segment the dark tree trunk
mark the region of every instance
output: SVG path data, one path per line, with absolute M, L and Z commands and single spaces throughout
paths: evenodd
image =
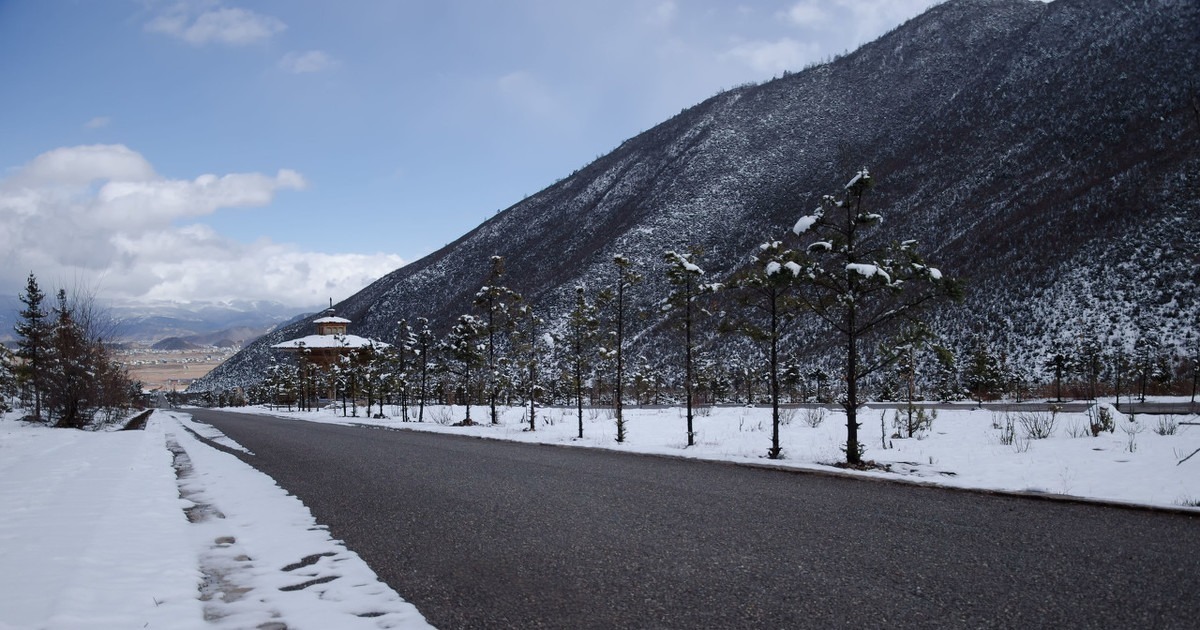
M 693 391 L 692 382 L 693 378 L 692 369 L 693 364 L 692 359 L 692 320 L 691 295 L 692 291 L 690 278 L 689 277 L 686 297 L 687 299 L 685 310 L 685 387 L 686 407 L 687 431 L 688 446 L 695 445 L 693 421 Z
M 770 380 L 772 411 L 772 446 L 768 452 L 769 459 L 780 459 L 781 453 L 779 426 L 779 390 L 778 367 L 778 296 L 773 293 L 771 297 L 770 340 Z
M 616 376 L 614 401 L 617 430 L 616 442 L 621 443 L 625 442 L 625 427 L 623 417 L 622 393 L 623 377 L 623 316 L 624 304 L 623 300 L 624 288 L 624 279 L 618 276 L 616 325 L 617 330 L 616 347 Z

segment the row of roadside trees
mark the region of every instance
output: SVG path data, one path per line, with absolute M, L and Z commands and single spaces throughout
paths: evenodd
M 901 401 L 978 399 L 1030 396 L 1035 382 L 1042 382 L 1041 396 L 1062 396 L 1063 384 L 1071 385 L 1074 397 L 1095 397 L 1105 390 L 1101 378 L 1111 378 L 1118 393 L 1164 384 L 1163 356 L 1137 347 L 1120 369 L 1101 369 L 1083 336 L 1078 348 L 1050 347 L 1042 375 L 1017 373 L 1004 355 L 991 353 L 981 336 L 957 352 L 935 339 L 921 321 L 931 306 L 961 297 L 961 287 L 922 259 L 916 241 L 895 239 L 883 233 L 883 217 L 868 205 L 873 177 L 863 168 L 836 194 L 823 197 L 818 208 L 799 218 L 788 235 L 759 246 L 753 263 L 716 283 L 705 274 L 701 251 L 665 251 L 658 266 L 667 288 L 655 304 L 632 303 L 631 296 L 653 266 L 646 257 L 613 256 L 612 271 L 599 291 L 577 285 L 570 312 L 556 314 L 551 328 L 520 294 L 505 285 L 504 259 L 495 257 L 469 312 L 461 315 L 441 339 L 434 335 L 425 319 L 399 322 L 394 344 L 344 356 L 339 364 L 320 369 L 301 354 L 296 364 L 279 363 L 253 398 L 262 401 L 309 400 L 322 391 L 337 391 L 348 414 L 357 412 L 356 399 L 384 413 L 383 404 L 395 403 L 404 419 L 424 420 L 426 402 L 465 406 L 461 424 L 474 424 L 473 407 L 485 406 L 490 422 L 499 422 L 498 405 L 525 405 L 530 430 L 536 430 L 537 404 L 570 405 L 576 409 L 579 437 L 584 435 L 584 405 L 611 407 L 619 441 L 626 439 L 624 404 L 672 403 L 684 406 L 687 442 L 694 445 L 696 407 L 717 402 L 767 403 L 772 407 L 772 439 L 767 456 L 782 457 L 779 440 L 780 404 L 801 401 L 838 402 L 847 409 L 846 460 L 854 466 L 863 462 L 857 411 L 869 391 L 874 399 Z M 631 320 L 652 310 L 666 315 L 665 324 L 677 330 L 675 349 L 641 346 L 643 354 L 631 355 L 627 337 Z M 791 357 L 802 343 L 825 348 L 827 361 L 803 366 Z M 1181 363 L 1173 371 L 1177 377 L 1189 368 Z M 1191 381 L 1195 386 L 1195 361 L 1191 359 Z
M 754 262 L 722 282 L 706 282 L 699 251 L 666 251 L 661 260 L 670 289 L 657 306 L 680 333 L 682 365 L 672 393 L 685 401 L 688 445 L 694 444 L 694 419 L 697 394 L 738 378 L 721 362 L 700 359 L 698 354 L 715 335 L 737 332 L 764 360 L 744 371 L 747 390 L 763 374 L 772 409 L 773 433 L 768 457 L 782 457 L 778 430 L 785 383 L 813 379 L 818 389 L 840 380 L 840 399 L 848 414 L 845 454 L 850 466 L 863 463 L 857 411 L 864 399 L 861 384 L 894 366 L 910 347 L 929 341 L 919 314 L 941 299 L 959 297 L 960 288 L 921 258 L 915 241 L 888 240 L 875 233 L 884 219 L 866 203 L 873 179 L 864 168 L 837 194 L 823 197 L 819 209 L 799 219 L 788 237 L 761 245 Z M 486 404 L 491 423 L 498 422 L 498 404 L 516 397 L 528 406 L 529 429 L 536 430 L 536 403 L 551 397 L 575 404 L 582 437 L 584 396 L 606 398 L 613 408 L 619 442 L 625 439 L 624 405 L 630 384 L 648 385 L 636 361 L 630 361 L 626 336 L 635 308 L 630 302 L 631 289 L 644 280 L 637 261 L 617 254 L 609 286 L 591 296 L 585 287 L 576 287 L 574 307 L 552 332 L 523 296 L 504 285 L 504 259 L 493 256 L 490 272 L 474 299 L 473 312 L 461 315 L 441 342 L 433 343 L 426 321 L 419 320 L 416 333 L 402 321 L 393 346 L 349 355 L 320 375 L 352 399 L 418 401 L 418 420 L 427 396 L 466 405 L 464 424 L 473 423 L 471 404 Z M 783 356 L 782 345 L 798 317 L 812 318 L 834 344 L 840 374 L 816 370 L 802 376 Z M 302 382 L 314 377 L 302 357 L 297 365 L 273 368 L 278 376 L 267 379 L 257 398 L 278 398 L 281 392 L 317 391 Z
M 322 371 L 301 356 L 297 364 L 277 364 L 255 398 L 262 401 L 310 398 L 318 391 L 338 391 L 348 413 L 357 413 L 355 399 L 364 399 L 382 415 L 385 402 L 397 403 L 404 419 L 424 420 L 426 401 L 465 406 L 461 424 L 474 424 L 473 406 L 485 406 L 490 423 L 499 422 L 498 405 L 526 405 L 529 430 L 535 430 L 538 403 L 575 406 L 579 438 L 584 436 L 584 405 L 612 407 L 618 443 L 626 439 L 625 403 L 682 403 L 688 445 L 694 445 L 696 406 L 716 402 L 770 403 L 772 411 L 771 459 L 783 456 L 779 440 L 780 404 L 799 401 L 839 402 L 847 412 L 845 452 L 848 464 L 861 465 L 864 450 L 857 413 L 869 387 L 872 398 L 892 401 L 977 399 L 1031 396 L 1035 381 L 1044 384 L 1039 395 L 1062 398 L 1064 382 L 1072 386 L 1076 397 L 1097 397 L 1111 378 L 1115 392 L 1148 392 L 1189 370 L 1194 394 L 1197 360 L 1186 358 L 1172 369 L 1154 344 L 1139 342 L 1131 353 L 1102 353 L 1082 335 L 1078 346 L 1050 346 L 1042 375 L 1017 373 L 1004 355 L 992 353 L 980 336 L 957 354 L 934 337 L 921 320 L 932 306 L 961 298 L 961 287 L 923 259 L 915 241 L 892 238 L 882 233 L 883 217 L 868 204 L 873 178 L 862 168 L 837 194 L 824 196 L 815 210 L 799 218 L 788 235 L 760 246 L 752 263 L 717 283 L 705 275 L 701 251 L 666 251 L 658 266 L 667 290 L 654 305 L 632 303 L 633 288 L 643 282 L 650 261 L 621 254 L 612 257 L 612 272 L 600 291 L 575 286 L 572 306 L 551 328 L 520 294 L 505 285 L 505 260 L 495 257 L 469 312 L 459 316 L 445 336 L 437 339 L 424 318 L 398 324 L 394 345 L 343 355 L 341 362 Z M 632 357 L 627 337 L 632 318 L 657 310 L 677 333 L 674 349 L 652 348 Z M 800 344 L 815 344 L 826 349 L 828 361 L 804 367 L 790 357 Z

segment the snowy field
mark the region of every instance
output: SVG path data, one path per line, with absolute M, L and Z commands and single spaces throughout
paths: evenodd
M 9 415 L 0 421 L 0 630 L 20 629 L 357 628 L 428 628 L 419 612 L 378 579 L 367 565 L 315 522 L 307 508 L 265 476 L 236 458 L 199 442 L 191 431 L 216 437 L 210 426 L 193 424 L 187 414 L 156 411 L 144 431 L 92 432 L 26 426 Z
M 401 422 L 399 410 L 385 405 L 386 419 L 372 419 L 360 406 L 357 417 L 343 417 L 340 408 L 308 412 L 275 410 L 262 407 L 239 408 L 233 411 L 328 423 L 361 424 L 508 440 L 598 448 L 878 477 L 955 487 L 1059 495 L 1152 506 L 1196 509 L 1200 504 L 1200 456 L 1178 463 L 1200 448 L 1200 426 L 1186 424 L 1200 422 L 1196 415 L 1128 417 L 1112 409 L 1113 429 L 1093 438 L 1087 413 L 1028 414 L 1015 407 L 1008 413 L 963 406 L 939 411 L 930 428 L 914 438 L 895 439 L 894 410 L 860 410 L 860 440 L 868 447 L 864 457 L 891 470 L 845 471 L 830 465 L 844 459 L 845 412 L 787 409 L 780 433 L 784 459 L 771 461 L 765 457 L 772 440 L 770 408 L 718 407 L 703 410 L 695 417 L 696 446 L 688 447 L 683 409 L 626 409 L 627 438 L 624 444 L 615 443 L 616 428 L 611 409 L 584 409 L 584 438 L 578 439 L 577 412 L 573 409 L 537 409 L 537 430 L 528 431 L 528 409 L 504 408 L 499 425 L 490 425 L 487 407 L 472 407 L 472 419 L 485 424 L 467 427 L 449 426 L 465 417 L 463 407 L 426 407 L 425 422 Z M 1029 438 L 1027 427 L 1053 422 L 1049 438 Z

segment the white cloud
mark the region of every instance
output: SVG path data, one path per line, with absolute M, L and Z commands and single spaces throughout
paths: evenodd
M 794 24 L 802 26 L 811 26 L 819 24 L 828 20 L 830 15 L 814 0 L 805 0 L 794 5 L 785 12 L 786 19 Z
M 245 45 L 265 40 L 286 29 L 286 24 L 274 17 L 260 14 L 242 8 L 217 8 L 204 11 L 193 17 L 186 5 L 181 4 L 165 14 L 159 16 L 144 25 L 147 31 L 161 33 L 176 37 L 194 45 L 201 45 L 214 42 L 230 45 Z
M 9 180 L 4 183 L 12 187 L 42 188 L 48 187 L 83 186 L 99 180 L 146 181 L 157 177 L 152 166 L 139 154 L 122 145 L 86 145 L 52 150 L 38 156 L 22 168 Z
M 725 53 L 721 58 L 734 60 L 750 68 L 763 78 L 775 76 L 785 70 L 796 71 L 839 53 L 851 50 L 878 37 L 905 19 L 916 16 L 938 0 L 800 0 L 774 15 L 776 21 L 787 28 L 788 34 L 774 40 L 757 40 L 740 42 Z
M 107 127 L 111 122 L 111 118 L 103 116 L 93 118 L 86 123 L 85 123 L 84 127 L 90 129 L 97 129 Z
M 143 155 L 118 144 L 59 148 L 38 156 L 0 184 L 0 251 L 7 253 L 0 271 L 0 293 L 16 293 L 30 270 L 45 279 L 84 277 L 99 284 L 107 297 L 128 300 L 202 301 L 244 299 L 267 299 L 301 307 L 321 302 L 331 293 L 348 294 L 405 263 L 398 256 L 387 254 L 333 254 L 304 251 L 296 246 L 264 240 L 247 245 L 221 235 L 205 225 L 190 220 L 229 208 L 263 207 L 273 203 L 278 191 L 303 190 L 308 184 L 300 173 L 282 168 L 274 176 L 258 173 L 206 174 L 190 179 L 168 179 L 157 174 Z
M 891 28 L 905 20 L 923 12 L 940 0 L 832 0 L 824 4 L 828 14 L 826 22 L 834 30 L 843 35 L 842 40 L 847 42 L 843 49 L 851 50 L 878 37 Z M 800 4 L 811 4 L 809 1 Z
M 137 224 L 166 223 L 179 218 L 211 214 L 221 208 L 266 206 L 271 202 L 276 191 L 287 189 L 303 190 L 307 185 L 302 176 L 292 170 L 279 170 L 275 178 L 256 173 L 218 176 L 207 174 L 190 181 L 181 180 L 133 181 L 109 181 L 99 188 L 95 199 L 99 203 L 96 214 L 101 220 Z
M 280 68 L 288 72 L 296 74 L 320 72 L 336 67 L 337 61 L 324 51 L 316 50 L 302 52 L 289 52 L 282 57 L 279 63 Z
M 786 37 L 772 42 L 757 41 L 741 43 L 728 51 L 725 56 L 740 61 L 762 76 L 767 77 L 779 74 L 786 70 L 794 71 L 813 61 L 819 53 L 819 46 L 811 43 L 802 43 L 794 39 Z

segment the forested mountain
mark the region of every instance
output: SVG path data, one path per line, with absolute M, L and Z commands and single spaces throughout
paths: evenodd
M 747 263 L 760 242 L 783 237 L 826 193 L 834 193 L 863 164 L 877 180 L 870 201 L 887 217 L 883 231 L 897 239 L 918 239 L 927 258 L 966 283 L 966 301 L 935 312 L 933 325 L 946 344 L 964 353 L 973 339 L 986 342 L 1028 372 L 1040 366 L 1051 343 L 1095 334 L 1103 344 L 1132 347 L 1139 336 L 1155 335 L 1165 347 L 1181 346 L 1197 331 L 1200 269 L 1200 87 L 1200 3 L 1188 0 L 952 0 L 933 8 L 850 54 L 781 78 L 720 93 L 624 143 L 606 155 L 492 218 L 444 248 L 388 275 L 336 306 L 357 334 L 393 342 L 397 320 L 427 316 L 440 333 L 470 307 L 495 255 L 505 257 L 508 284 L 536 306 L 551 328 L 561 325 L 580 282 L 593 290 L 612 282 L 614 253 L 632 257 L 648 280 L 632 290 L 645 315 L 632 322 L 634 352 L 664 346 L 658 303 L 668 291 L 660 259 L 665 249 L 701 248 L 708 279 L 721 280 Z M 257 379 L 270 355 L 267 345 L 311 331 L 308 320 L 273 331 L 193 386 L 203 389 L 249 384 Z M 823 342 L 800 332 L 812 326 L 798 321 L 792 352 L 802 362 L 821 362 Z

